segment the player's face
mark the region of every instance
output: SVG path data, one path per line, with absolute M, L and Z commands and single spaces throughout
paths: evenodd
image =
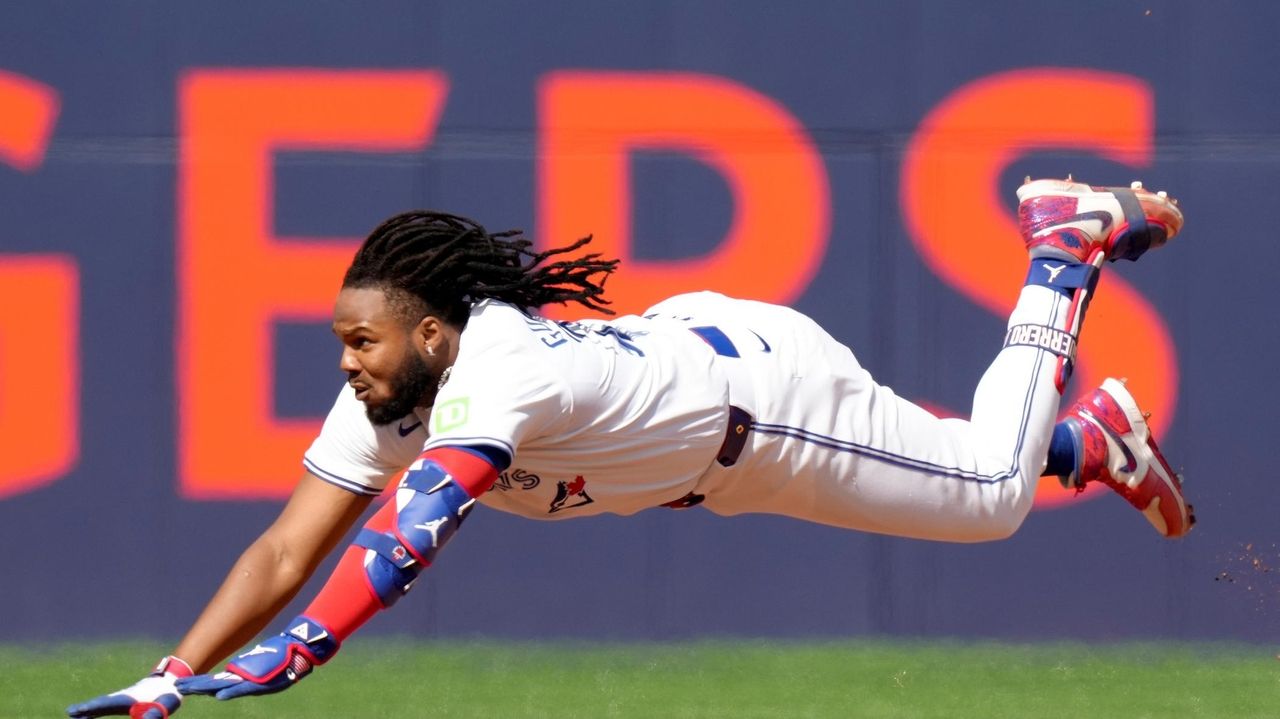
M 367 416 L 372 423 L 385 425 L 396 421 L 411 413 L 418 406 L 428 406 L 433 398 L 437 375 L 426 362 L 415 338 L 414 328 L 406 326 L 404 321 L 394 313 L 381 289 L 347 289 L 340 291 L 334 312 L 333 330 L 344 345 L 340 366 L 348 376 L 348 382 L 356 391 L 356 398 L 365 404 Z

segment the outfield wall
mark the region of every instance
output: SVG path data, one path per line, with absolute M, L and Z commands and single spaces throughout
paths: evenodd
M 177 634 L 189 623 L 240 550 L 271 520 L 301 470 L 300 457 L 343 380 L 325 318 L 354 242 L 383 217 L 408 207 L 438 207 L 558 244 L 594 232 L 603 251 L 625 258 L 612 290 L 619 309 L 634 312 L 669 292 L 705 288 L 797 306 L 847 343 L 882 382 L 944 414 L 964 414 L 977 379 L 998 347 L 1025 263 L 1014 223 L 1014 190 L 1024 175 L 1076 177 L 1111 184 L 1142 177 L 1182 198 L 1189 222 L 1177 246 L 1108 272 L 1085 329 L 1072 396 L 1111 374 L 1131 378 L 1203 522 L 1186 541 L 1162 542 L 1130 507 L 1104 493 L 1073 497 L 1046 485 L 1028 522 L 1012 540 L 980 546 L 945 545 L 850 533 L 769 517 L 718 519 L 700 510 L 542 524 L 482 510 L 414 593 L 373 627 L 425 636 L 674 638 L 695 635 L 1280 638 L 1276 488 L 1270 473 L 1276 385 L 1268 368 L 1277 345 L 1266 299 L 1280 256 L 1267 213 L 1280 175 L 1280 6 L 1262 2 L 917 2 L 889 3 L 521 3 L 201 4 L 72 2 L 11 7 L 0 13 L 0 314 L 0 640 Z

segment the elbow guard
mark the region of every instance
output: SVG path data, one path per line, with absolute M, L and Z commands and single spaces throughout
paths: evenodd
M 440 464 L 431 459 L 424 458 L 417 461 L 406 473 L 395 493 L 396 516 L 392 526 L 387 530 L 361 529 L 353 544 L 366 549 L 363 564 L 370 586 L 377 595 L 383 607 L 390 607 L 411 588 L 421 571 L 433 562 L 436 554 L 451 538 L 476 502 Z

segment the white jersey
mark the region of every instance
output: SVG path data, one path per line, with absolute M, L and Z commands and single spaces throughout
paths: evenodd
M 352 491 L 375 494 L 425 449 L 444 446 L 483 446 L 512 460 L 481 503 L 530 518 L 556 519 L 602 513 L 629 514 L 683 497 L 714 461 L 725 436 L 729 398 L 727 381 L 714 365 L 716 355 L 709 345 L 676 319 L 628 316 L 609 321 L 555 322 L 488 299 L 475 305 L 464 329 L 451 375 L 437 397 L 434 407 L 387 426 L 372 426 L 350 387 L 343 389 L 304 461 L 309 472 Z
M 972 420 L 940 419 L 875 383 L 850 350 L 805 316 L 788 308 L 706 292 L 675 296 L 650 309 L 644 318 L 629 316 L 609 322 L 560 323 L 530 315 L 502 302 L 484 301 L 473 307 L 452 372 L 433 408 L 384 427 L 373 427 L 350 389 L 344 389 L 304 462 L 314 474 L 354 491 L 376 493 L 426 447 L 477 446 L 512 459 L 482 503 L 531 518 L 558 519 L 606 512 L 628 514 L 667 503 L 694 504 L 723 515 L 762 511 L 872 532 L 951 541 L 977 541 L 1007 536 L 1029 511 L 1058 408 L 1054 354 L 1033 347 L 1009 346 L 999 353 L 976 390 Z M 1026 287 L 1009 323 L 1064 328 L 1070 299 L 1045 287 Z M 737 441 L 726 440 L 732 419 Z

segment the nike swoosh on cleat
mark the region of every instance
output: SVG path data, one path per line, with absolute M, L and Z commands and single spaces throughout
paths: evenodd
M 1121 450 L 1127 463 L 1119 470 L 1130 475 L 1138 469 L 1138 461 L 1135 455 L 1129 448 L 1120 435 L 1104 424 L 1099 421 L 1098 425 L 1103 428 Z
M 1138 462 L 1135 456 L 1125 443 L 1120 442 L 1120 447 L 1126 459 L 1126 465 L 1121 471 L 1128 473 L 1132 473 L 1138 469 Z
M 416 429 L 422 426 L 422 422 L 418 420 L 418 422 L 406 428 L 402 422 L 396 429 L 401 437 L 406 437 Z
M 1096 220 L 1101 222 L 1103 231 L 1107 230 L 1112 224 L 1112 217 L 1110 213 L 1102 210 L 1096 210 L 1088 212 L 1079 213 L 1066 218 L 1047 218 L 1034 224 L 1029 228 L 1032 235 L 1036 234 L 1045 229 L 1058 226 L 1087 221 Z

